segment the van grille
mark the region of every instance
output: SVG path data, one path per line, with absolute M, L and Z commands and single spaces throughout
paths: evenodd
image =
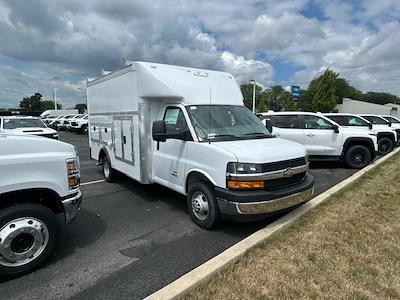
M 303 157 L 299 158 L 276 162 L 262 164 L 261 166 L 262 170 L 263 173 L 268 172 L 276 171 L 280 170 L 284 170 L 288 168 L 291 168 L 305 165 L 306 161 L 305 157 Z
M 284 187 L 288 187 L 302 182 L 305 178 L 306 174 L 306 172 L 302 172 L 302 173 L 295 174 L 292 176 L 288 178 L 284 177 L 265 181 L 265 190 L 271 191 L 279 189 Z

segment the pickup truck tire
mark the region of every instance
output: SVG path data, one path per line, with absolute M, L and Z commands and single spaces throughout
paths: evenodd
M 366 147 L 362 145 L 353 145 L 348 148 L 345 153 L 344 158 L 346 164 L 349 168 L 358 169 L 364 168 L 366 166 L 371 163 L 372 157 L 370 150 Z
M 41 265 L 44 261 L 52 252 L 58 238 L 59 230 L 59 223 L 56 215 L 48 208 L 36 203 L 18 203 L 0 210 L 0 278 L 7 279 L 19 276 L 32 271 Z
M 106 156 L 105 155 L 102 159 L 102 170 L 106 181 L 112 183 L 110 182 L 115 182 L 116 180 L 117 175 L 115 170 L 112 168 L 111 163 L 108 157 Z
M 86 132 L 87 126 L 88 125 L 82 125 L 80 129 L 80 133 L 83 134 Z
M 197 182 L 190 185 L 188 189 L 187 202 L 188 209 L 190 213 L 192 221 L 200 227 L 206 229 L 212 229 L 213 227 L 217 226 L 221 219 L 219 210 L 214 191 L 210 186 L 201 182 Z
M 385 155 L 392 151 L 394 146 L 393 142 L 390 138 L 384 137 L 383 137 L 379 139 L 378 144 L 378 153 L 381 155 Z

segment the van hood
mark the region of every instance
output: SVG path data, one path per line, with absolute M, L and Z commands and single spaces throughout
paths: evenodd
M 225 150 L 236 156 L 238 162 L 249 163 L 265 163 L 288 160 L 306 156 L 307 152 L 303 145 L 290 141 L 277 138 L 266 138 L 264 139 L 259 139 L 241 140 L 229 141 L 213 142 L 212 144 Z

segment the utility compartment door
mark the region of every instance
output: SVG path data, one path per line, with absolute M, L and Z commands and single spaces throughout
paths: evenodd
M 133 116 L 128 116 L 126 117 L 114 117 L 113 123 L 114 125 L 113 135 L 113 139 L 115 158 L 130 164 L 134 165 L 134 158 L 135 156 L 133 144 L 134 139 Z
M 123 157 L 124 161 L 128 161 L 133 164 L 134 164 L 133 142 L 133 139 L 134 131 L 132 119 L 128 120 L 122 120 L 122 131 L 123 133 L 121 139 L 122 137 L 123 153 Z

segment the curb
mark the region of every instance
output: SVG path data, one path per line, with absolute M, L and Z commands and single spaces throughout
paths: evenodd
M 235 244 L 221 253 L 157 291 L 145 298 L 145 300 L 171 299 L 175 299 L 183 296 L 202 283 L 208 280 L 213 275 L 229 265 L 234 263 L 250 249 L 256 246 L 276 232 L 290 225 L 310 210 L 326 200 L 334 193 L 345 187 L 362 176 L 367 172 L 379 165 L 400 151 L 400 147 L 390 153 L 374 162 L 316 197 L 277 220 Z

